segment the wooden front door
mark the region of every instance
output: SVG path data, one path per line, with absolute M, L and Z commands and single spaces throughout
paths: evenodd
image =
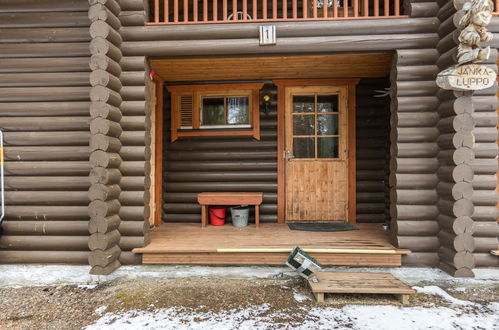
M 286 221 L 348 221 L 349 184 L 348 137 L 348 114 L 347 110 L 348 86 L 317 86 L 315 87 L 286 87 L 285 92 L 285 148 L 284 153 L 285 165 Z

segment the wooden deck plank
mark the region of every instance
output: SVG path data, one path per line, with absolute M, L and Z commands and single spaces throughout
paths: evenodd
M 196 223 L 165 223 L 151 233 L 151 242 L 147 247 L 134 249 L 134 253 L 162 253 L 166 252 L 175 253 L 201 252 L 208 253 L 216 252 L 220 249 L 265 249 L 292 248 L 296 246 L 312 249 L 355 249 L 390 250 L 396 249 L 388 242 L 388 232 L 382 230 L 378 224 L 359 224 L 360 230 L 337 232 L 317 232 L 295 231 L 290 230 L 286 224 L 262 224 L 258 230 L 254 225 L 242 228 L 235 228 L 229 224 L 224 226 L 209 226 L 202 228 Z M 398 253 L 404 254 L 409 251 L 397 249 Z

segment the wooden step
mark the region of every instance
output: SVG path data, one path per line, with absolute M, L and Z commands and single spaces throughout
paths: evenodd
M 396 278 L 391 273 L 365 273 L 343 272 L 321 272 L 316 274 L 317 283 L 312 279 L 308 281 L 310 287 L 318 303 L 324 303 L 324 293 L 380 294 L 390 294 L 399 295 L 400 299 L 403 304 L 407 304 L 409 295 L 415 294 L 415 290 Z

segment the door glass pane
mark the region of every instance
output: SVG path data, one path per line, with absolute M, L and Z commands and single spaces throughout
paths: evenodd
M 338 112 L 338 95 L 318 95 L 317 98 L 317 106 L 318 112 Z
M 314 135 L 315 125 L 315 116 L 313 115 L 293 115 L 293 135 Z
M 320 135 L 338 135 L 338 115 L 334 114 L 325 114 L 327 115 L 322 114 L 317 116 L 318 120 L 317 125 L 317 134 Z
M 293 112 L 297 113 L 310 112 L 314 112 L 314 108 L 315 96 L 313 95 L 294 95 L 293 98 Z
M 227 118 L 227 124 L 249 124 L 249 110 L 248 112 L 249 102 L 248 97 L 227 97 L 227 107 L 228 111 Z
M 338 158 L 338 144 L 339 138 L 337 137 L 318 137 L 317 145 L 318 151 L 318 158 Z
M 219 98 L 203 98 L 202 103 L 202 125 L 221 125 L 225 124 L 224 98 L 223 97 Z
M 293 138 L 293 154 L 295 158 L 315 158 L 315 146 L 314 139 L 315 138 L 312 137 L 308 138 Z

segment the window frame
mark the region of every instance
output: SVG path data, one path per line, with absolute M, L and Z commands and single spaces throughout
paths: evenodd
M 171 141 L 174 142 L 180 137 L 197 136 L 251 136 L 257 140 L 260 140 L 260 113 L 259 94 L 264 84 L 262 81 L 258 83 L 228 84 L 210 84 L 188 85 L 181 85 L 167 86 L 167 90 L 171 93 Z M 202 98 L 208 96 L 217 96 L 226 98 L 233 96 L 248 96 L 249 123 L 249 127 L 238 124 L 214 125 L 214 127 L 206 127 L 207 125 L 202 125 Z M 181 119 L 180 114 L 180 96 L 187 94 L 191 92 L 193 105 L 192 108 L 192 127 L 187 129 L 180 126 Z

